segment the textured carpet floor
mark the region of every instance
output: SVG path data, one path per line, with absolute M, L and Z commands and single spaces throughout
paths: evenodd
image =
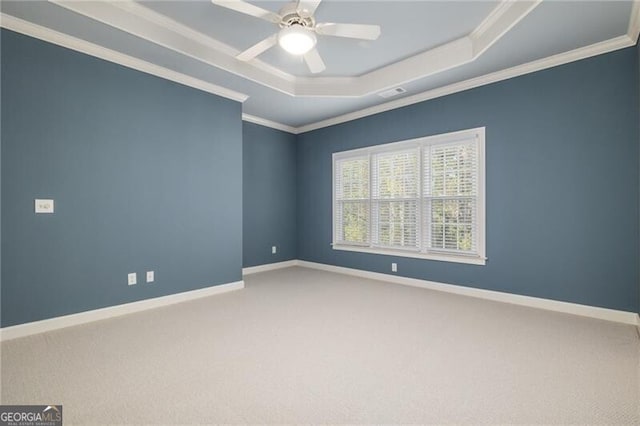
M 2 400 L 4 404 L 64 404 L 65 424 L 322 423 L 487 423 L 640 424 L 640 341 L 634 327 L 301 268 L 294 268 L 247 276 L 245 290 L 1 343 Z

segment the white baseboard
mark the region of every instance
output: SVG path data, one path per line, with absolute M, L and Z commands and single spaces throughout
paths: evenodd
M 262 265 L 243 269 L 244 275 L 284 268 L 298 266 L 382 281 L 462 295 L 530 307 L 634 325 L 640 328 L 640 316 L 636 313 L 520 295 L 436 282 L 368 271 L 298 260 L 288 261 Z M 105 319 L 214 295 L 244 288 L 244 281 L 230 283 L 119 305 L 59 317 L 12 326 L 0 329 L 0 341 L 8 340 Z
M 142 311 L 219 294 L 244 288 L 244 280 L 230 283 L 159 297 L 113 306 L 32 322 L 6 327 L 0 329 L 0 341 L 8 340 L 68 327 Z
M 615 322 L 640 326 L 640 317 L 637 313 L 610 309 L 540 298 L 475 288 L 392 275 L 324 264 L 305 261 L 298 261 L 297 266 L 339 273 L 366 278 L 450 293 L 524 306 L 611 321 Z
M 290 267 L 298 265 L 299 260 L 290 260 L 281 262 L 266 264 L 250 267 L 245 268 L 244 267 L 242 271 L 243 275 L 247 275 L 256 273 L 269 271 L 279 269 Z

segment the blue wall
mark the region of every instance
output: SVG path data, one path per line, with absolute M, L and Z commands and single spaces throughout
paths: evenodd
M 4 30 L 2 34 L 2 159 L 2 299 L 1 326 L 6 326 L 241 280 L 242 244 L 242 136 L 241 104 Z M 34 214 L 34 198 L 55 198 L 55 214 Z M 143 284 L 145 270 L 155 270 L 156 283 Z M 128 272 L 138 272 L 138 285 L 127 286 Z
M 296 219 L 296 135 L 250 123 L 243 122 L 243 233 L 244 237 L 243 250 L 243 266 L 247 267 L 295 259 L 297 238 Z M 271 250 L 273 245 L 277 246 L 277 253 L 273 255 Z
M 48 44 L 2 29 L 1 189 L 1 326 L 6 326 L 240 280 L 241 268 L 295 258 L 387 273 L 391 262 L 398 262 L 400 275 L 566 301 L 640 312 L 640 191 L 640 127 L 640 47 L 631 48 L 298 136 L 248 123 L 241 124 L 240 104 Z M 331 152 L 479 126 L 487 126 L 487 266 L 477 266 L 336 251 L 331 250 Z M 33 198 L 55 198 L 56 214 L 34 215 Z M 142 283 L 145 270 L 156 270 L 156 284 Z M 126 273 L 138 272 L 138 285 L 126 286 Z M 278 253 L 272 256 L 270 246 L 278 245 Z
M 390 274 L 390 262 L 398 262 L 399 275 L 506 292 L 630 311 L 638 311 L 639 251 L 639 153 L 637 52 L 634 47 L 623 50 L 330 127 L 298 135 L 298 258 L 305 260 Z M 331 154 L 337 151 L 471 128 L 486 125 L 487 185 L 487 265 L 479 266 L 340 251 L 331 249 Z

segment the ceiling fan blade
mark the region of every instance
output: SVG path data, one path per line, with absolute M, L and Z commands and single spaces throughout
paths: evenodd
M 317 49 L 315 48 L 304 55 L 304 59 L 308 67 L 312 73 L 319 73 L 326 69 L 326 67 Z
M 278 35 L 277 33 L 257 43 L 246 50 L 237 55 L 236 59 L 243 61 L 248 61 L 256 57 L 265 51 L 274 46 L 277 42 Z
M 322 0 L 298 0 L 297 10 L 299 14 L 303 15 L 303 17 L 312 17 L 315 12 L 321 1 Z
M 241 0 L 211 0 L 213 4 L 245 14 L 269 21 L 275 23 L 280 23 L 281 17 L 277 14 Z
M 376 40 L 380 35 L 380 26 L 376 25 L 352 24 L 322 23 L 320 23 L 315 26 L 316 33 L 324 35 L 371 40 Z

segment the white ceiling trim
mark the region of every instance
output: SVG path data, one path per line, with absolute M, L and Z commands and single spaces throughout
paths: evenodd
M 47 0 L 53 4 L 158 45 L 209 65 L 238 75 L 286 94 L 291 94 L 294 90 L 293 82 L 287 78 L 258 68 L 254 65 L 236 60 L 234 56 L 218 50 L 222 44 L 203 35 L 195 37 L 193 30 L 188 30 L 176 22 L 165 27 L 167 18 L 143 6 L 134 4 L 128 0 L 119 2 Z
M 491 27 L 495 24 L 508 9 L 508 2 L 502 2 L 493 9 L 490 13 L 476 28 L 470 35 L 475 38 L 480 38 L 485 33 L 489 31 Z
M 369 73 L 361 77 L 364 94 L 371 94 L 412 82 L 474 61 L 541 3 L 542 0 L 516 2 L 503 0 L 471 34 L 454 41 Z
M 143 19 L 151 20 L 162 27 L 169 28 L 174 32 L 188 37 L 225 54 L 234 57 L 241 53 L 241 51 L 178 22 L 166 16 L 141 5 L 134 1 L 126 0 L 122 0 L 114 3 L 114 6 L 118 7 Z M 256 58 L 252 63 L 253 66 L 264 71 L 280 77 L 288 81 L 292 81 L 296 78 L 294 75 L 287 73 Z
M 242 120 L 267 127 L 283 131 L 294 134 L 297 134 L 297 130 L 295 127 L 286 125 L 269 120 L 259 117 L 243 113 L 242 116 Z
M 524 64 L 460 82 L 423 92 L 419 94 L 367 108 L 295 128 L 295 133 L 298 134 L 346 122 L 410 105 L 486 85 L 572 62 L 621 49 L 635 45 L 635 41 L 626 34 L 612 39 Z
M 248 99 L 248 95 L 189 76 L 101 46 L 50 29 L 6 14 L 0 13 L 0 27 L 70 49 L 79 52 L 111 62 L 168 80 L 239 102 L 243 102 Z
M 242 62 L 235 58 L 238 51 L 212 38 L 191 29 L 163 15 L 130 0 L 115 2 L 79 2 L 64 0 L 49 0 L 51 3 L 158 45 L 291 96 L 302 97 L 361 97 L 439 73 L 475 60 L 537 6 L 542 0 L 515 1 L 503 0 L 472 33 L 459 39 L 356 77 L 295 77 L 257 60 Z
M 480 56 L 540 4 L 544 0 L 535 0 L 524 2 L 502 1 L 490 14 L 469 36 L 474 41 L 474 60 Z
M 511 78 L 635 45 L 640 33 L 640 0 L 634 0 L 627 34 L 605 41 L 517 66 L 428 91 L 408 97 L 345 114 L 299 127 L 295 127 L 247 114 L 242 115 L 243 120 L 295 134 L 299 134 L 387 111 Z M 27 21 L 2 13 L 0 17 L 0 26 L 7 29 L 140 71 L 236 101 L 244 102 L 249 96 L 145 61 Z M 499 11 L 497 7 L 484 21 L 495 20 L 507 10 Z M 483 22 L 476 30 L 475 36 L 481 35 L 492 26 Z M 330 86 L 332 78 L 316 78 L 316 84 Z
M 640 34 L 640 0 L 634 0 L 632 6 L 631 16 L 628 29 L 628 35 L 633 41 L 637 42 Z
M 470 37 L 466 36 L 448 43 L 366 74 L 358 78 L 358 92 L 360 96 L 372 94 L 440 73 L 470 62 L 474 60 L 473 49 L 473 41 Z

